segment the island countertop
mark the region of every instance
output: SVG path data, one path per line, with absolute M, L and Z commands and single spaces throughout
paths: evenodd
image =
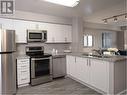
M 66 55 L 76 56 L 79 57 L 88 58 L 102 60 L 111 62 L 115 62 L 123 60 L 127 61 L 127 56 L 111 56 L 105 57 L 101 57 L 87 56 L 82 54 L 84 53 L 78 53 L 80 52 L 76 53 L 67 53 Z

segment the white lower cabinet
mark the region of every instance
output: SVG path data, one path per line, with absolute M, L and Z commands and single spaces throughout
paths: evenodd
M 94 59 L 86 58 L 71 56 L 68 55 L 66 59 L 67 59 L 67 63 L 66 61 L 67 65 L 66 64 L 67 68 L 67 74 L 70 75 L 75 78 L 96 88 L 102 91 L 107 92 L 108 92 L 109 82 L 108 84 L 109 80 L 109 63 L 105 61 L 99 60 Z
M 18 58 L 17 61 L 17 83 L 18 87 L 20 87 L 24 86 L 29 85 L 30 81 L 30 63 L 29 58 Z
M 75 73 L 77 73 L 76 68 L 76 58 L 73 56 L 66 56 L 66 61 L 67 65 L 66 63 L 67 68 L 66 66 L 67 70 L 67 74 L 71 75 L 72 76 L 76 77 L 77 74 Z
M 90 64 L 89 62 L 90 66 L 90 73 L 91 71 L 90 75 L 91 83 L 90 84 L 95 87 L 105 92 L 108 92 L 109 82 L 109 62 L 104 61 L 100 60 L 93 59 L 89 59 L 90 61 L 89 60 Z

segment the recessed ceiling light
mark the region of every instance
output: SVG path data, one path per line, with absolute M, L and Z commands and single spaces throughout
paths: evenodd
M 78 5 L 80 1 L 81 0 L 42 0 L 45 1 L 52 3 L 61 5 L 69 7 L 74 7 Z

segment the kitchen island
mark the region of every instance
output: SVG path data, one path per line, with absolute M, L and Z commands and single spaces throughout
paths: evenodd
M 71 54 L 67 54 L 66 58 L 67 62 L 67 73 L 68 77 L 70 77 L 98 91 L 105 94 L 116 94 L 120 93 L 126 89 L 126 73 L 127 57 L 119 56 L 101 57 L 95 56 L 87 56 L 81 53 L 69 53 Z

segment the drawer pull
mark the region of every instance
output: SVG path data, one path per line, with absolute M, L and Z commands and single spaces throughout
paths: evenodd
M 21 71 L 22 73 L 27 72 L 29 71 Z
M 23 80 L 27 80 L 27 78 L 23 78 L 25 79 L 20 79 Z

